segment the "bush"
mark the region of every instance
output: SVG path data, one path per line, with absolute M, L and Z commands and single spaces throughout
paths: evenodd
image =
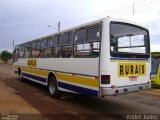
M 7 61 L 12 59 L 12 54 L 10 52 L 6 51 L 2 51 L 0 55 L 1 60 L 6 63 L 9 62 Z

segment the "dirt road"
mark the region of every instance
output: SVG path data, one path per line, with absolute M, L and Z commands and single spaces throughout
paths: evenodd
M 143 115 L 146 114 L 158 114 L 158 118 L 160 118 L 160 96 L 156 96 L 148 94 L 143 94 L 143 92 L 126 94 L 115 97 L 109 97 L 101 98 L 84 96 L 80 95 L 76 95 L 63 93 L 63 96 L 61 100 L 56 100 L 49 97 L 46 87 L 40 85 L 27 80 L 23 81 L 19 80 L 17 76 L 12 73 L 12 67 L 13 66 L 9 65 L 0 64 L 0 80 L 11 89 L 13 89 L 14 92 L 17 97 L 17 95 L 22 99 L 28 104 L 34 108 L 31 109 L 36 109 L 39 113 L 29 113 L 35 115 L 39 115 L 40 112 L 41 113 L 42 114 L 44 119 L 59 120 L 87 120 L 91 119 L 96 120 L 106 120 L 110 119 L 112 120 L 127 119 L 128 115 L 133 114 Z M 18 105 L 21 106 L 22 102 Z M 0 109 L 2 109 L 1 107 L 0 105 Z M 0 93 L 1 95 L 1 90 Z

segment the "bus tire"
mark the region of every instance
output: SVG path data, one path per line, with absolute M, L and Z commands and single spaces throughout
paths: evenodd
M 49 78 L 48 87 L 48 89 L 50 96 L 56 99 L 60 99 L 61 98 L 61 94 L 59 90 L 58 89 L 57 79 L 56 81 L 55 77 L 52 76 L 52 77 Z

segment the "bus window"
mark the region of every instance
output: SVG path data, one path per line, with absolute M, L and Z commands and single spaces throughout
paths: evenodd
M 37 50 L 39 50 L 40 52 L 41 47 L 41 43 L 39 39 L 37 42 Z
M 26 43 L 25 45 L 25 49 L 24 56 L 25 58 L 29 58 L 30 56 L 30 54 L 31 50 L 30 52 L 31 48 L 31 44 L 30 43 Z
M 42 41 L 41 39 L 41 46 L 40 57 L 43 57 L 41 58 L 46 57 L 46 51 L 47 43 L 47 39 L 43 39 Z
M 53 39 L 52 38 L 48 38 L 47 44 L 47 48 L 53 47 L 52 46 L 53 42 Z
M 48 57 L 52 57 L 52 47 L 53 39 L 52 38 L 48 38 L 47 46 L 46 53 L 47 58 Z
M 151 75 L 154 75 L 158 73 L 158 69 L 160 62 L 160 58 L 156 57 L 152 57 L 151 66 L 152 66 L 151 71 Z
M 60 47 L 57 47 L 53 48 L 53 57 L 58 58 L 60 57 Z
M 42 41 L 41 39 L 41 49 L 45 49 L 47 46 L 47 39 L 43 39 Z
M 55 36 L 53 40 L 52 46 L 55 47 L 57 47 L 58 40 L 58 36 Z
M 65 33 L 63 36 L 63 45 L 68 45 L 69 43 L 69 38 L 68 33 Z
M 66 45 L 71 45 L 72 43 L 72 32 L 68 33 L 64 33 L 63 37 L 62 38 L 63 42 L 63 46 Z
M 97 57 L 99 56 L 99 50 L 100 42 L 93 42 L 92 45 L 92 56 Z
M 33 42 L 32 43 L 32 49 L 36 49 L 36 41 L 35 41 Z
M 55 36 L 53 42 L 53 57 L 57 58 L 60 57 L 60 53 L 61 47 L 58 47 L 58 42 L 59 44 L 60 46 L 60 42 L 57 41 L 59 41 L 59 36 Z
M 62 35 L 58 35 L 58 46 L 62 46 Z
M 22 58 L 24 57 L 24 45 L 20 45 L 19 48 L 19 57 Z
M 99 43 L 100 39 L 100 27 L 99 26 L 96 26 L 89 28 L 87 32 L 87 42 L 92 42 L 91 45 L 91 49 L 92 53 L 91 53 L 93 57 L 98 57 L 99 55 L 99 45 L 100 41 Z
M 130 24 L 126 24 L 118 22 L 111 22 L 110 27 L 110 42 L 111 56 L 114 57 L 128 57 L 133 55 L 134 53 L 135 58 L 139 57 L 140 58 L 144 58 L 142 57 L 149 58 L 150 56 L 149 39 L 148 34 L 149 34 L 147 30 L 138 26 L 135 26 Z
M 39 57 L 40 50 L 37 49 L 37 41 L 35 41 L 33 42 L 32 43 L 31 55 L 34 59 L 35 58 Z
M 155 74 L 153 75 L 157 74 L 159 65 L 159 61 L 158 63 L 157 58 L 152 58 L 151 64 L 152 68 L 151 70 L 151 74 Z
M 84 29 L 76 31 L 74 35 L 74 57 L 98 57 L 99 55 L 99 49 L 100 33 L 100 27 L 98 26 L 93 26 L 95 27 L 91 27 Z
M 94 27 L 90 28 L 89 27 L 87 34 L 87 42 L 99 41 L 100 37 L 100 31 L 99 26 Z
M 62 52 L 62 57 L 66 58 L 70 58 L 72 55 L 72 46 L 64 46 Z
M 63 36 L 63 42 L 62 53 L 62 57 L 67 58 L 71 57 L 72 53 L 72 43 L 71 45 L 72 41 L 72 33 L 65 33 Z
M 77 30 L 74 35 L 74 44 L 86 43 L 84 42 L 86 42 L 86 38 L 87 30 L 85 29 L 80 29 L 82 30 Z
M 71 45 L 73 42 L 73 34 L 71 33 L 68 34 L 69 38 L 69 44 Z
M 91 56 L 91 43 L 85 43 L 87 44 L 82 44 L 74 45 L 74 56 L 77 57 L 86 57 Z

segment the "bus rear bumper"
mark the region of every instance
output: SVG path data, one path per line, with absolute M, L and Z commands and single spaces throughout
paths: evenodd
M 126 86 L 120 87 L 110 88 L 106 87 L 100 88 L 101 96 L 115 95 L 124 94 L 126 93 L 139 91 L 149 89 L 151 88 L 151 83 L 148 83 L 144 84 L 130 86 Z

